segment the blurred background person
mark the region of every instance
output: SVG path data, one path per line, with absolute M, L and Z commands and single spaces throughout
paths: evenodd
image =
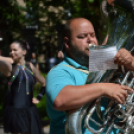
M 47 72 L 51 70 L 51 68 L 52 68 L 60 62 L 59 58 L 55 57 L 53 54 L 49 53 L 48 52 L 47 57 L 45 61 L 46 71 Z
M 39 65 L 37 60 L 36 53 L 32 52 L 31 58 L 31 62 L 39 71 Z
M 1 56 L 0 57 L 0 70 L 8 79 L 8 88 L 7 93 L 5 99 L 5 103 L 4 107 L 5 111 L 4 116 L 4 130 L 6 133 L 19 134 L 42 134 L 42 127 L 39 115 L 38 116 L 38 111 L 35 105 L 35 104 L 39 103 L 39 102 L 45 93 L 45 85 L 46 83 L 44 77 L 42 76 L 37 68 L 35 68 L 33 64 L 25 61 L 25 56 L 27 52 L 27 47 L 24 41 L 14 41 L 10 46 L 10 56 L 12 57 L 13 63 L 13 64 L 5 59 L 5 57 Z M 41 90 L 39 94 L 38 94 L 36 98 L 33 97 L 33 86 L 36 82 L 37 80 L 41 85 Z

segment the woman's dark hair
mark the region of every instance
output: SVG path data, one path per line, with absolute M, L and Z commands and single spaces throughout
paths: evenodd
M 24 50 L 28 50 L 29 48 L 29 44 L 25 41 L 16 40 L 16 41 L 11 42 L 14 43 L 19 44 L 20 47 Z

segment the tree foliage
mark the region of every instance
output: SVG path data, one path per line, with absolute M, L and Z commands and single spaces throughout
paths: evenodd
M 3 51 L 7 53 L 7 49 L 9 45 L 13 40 L 20 39 L 26 39 L 29 43 L 31 47 L 31 51 L 37 51 L 38 53 L 42 53 L 47 55 L 47 53 L 56 56 L 57 52 L 60 48 L 62 43 L 62 32 L 64 23 L 69 19 L 75 17 L 84 17 L 90 20 L 93 24 L 94 25 L 97 36 L 100 41 L 103 39 L 106 31 L 106 27 L 104 19 L 103 21 L 102 19 L 100 11 L 100 6 L 101 0 L 78 0 L 80 1 L 74 0 L 39 0 L 41 1 L 35 0 L 21 0 L 23 1 L 23 5 L 16 0 L 11 0 L 7 1 L 7 0 L 1 2 L 0 15 L 1 13 L 0 25 L 1 29 L 0 30 L 4 39 L 0 44 L 1 44 Z M 38 29 L 35 29 L 36 26 L 38 26 Z

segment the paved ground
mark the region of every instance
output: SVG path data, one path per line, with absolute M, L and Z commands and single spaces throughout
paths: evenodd
M 48 125 L 44 127 L 43 128 L 43 134 L 49 134 L 49 130 L 50 126 Z M 0 134 L 4 134 L 3 128 L 4 127 L 0 126 Z M 10 134 L 9 132 L 8 134 Z
M 49 134 L 49 132 L 50 126 L 48 125 L 49 126 L 45 126 L 43 129 L 44 134 Z
M 3 130 L 1 128 L 0 130 L 0 134 L 3 134 Z

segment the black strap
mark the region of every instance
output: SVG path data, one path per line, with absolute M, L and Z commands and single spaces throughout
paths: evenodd
M 46 87 L 41 87 L 41 88 L 40 92 L 36 98 L 40 101 L 44 95 L 46 91 Z

